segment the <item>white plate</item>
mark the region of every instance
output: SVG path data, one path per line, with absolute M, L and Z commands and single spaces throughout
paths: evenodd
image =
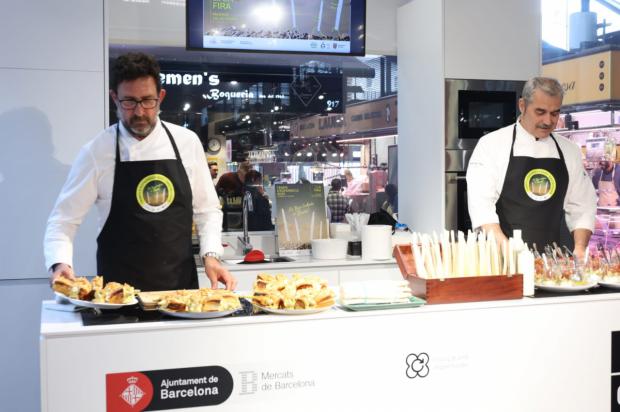
M 536 288 L 543 290 L 554 292 L 568 292 L 585 291 L 585 290 L 597 287 L 598 285 L 596 282 L 591 284 L 575 286 L 571 286 L 549 285 L 545 285 L 535 284 Z
M 269 313 L 284 315 L 302 315 L 319 313 L 331 309 L 333 305 L 325 307 L 320 308 L 308 309 L 274 309 L 263 307 L 252 302 L 253 305 L 262 310 Z
M 233 310 L 223 311 L 197 312 L 178 312 L 165 310 L 160 308 L 158 311 L 169 316 L 174 317 L 189 319 L 204 319 L 217 318 L 227 316 L 235 312 L 241 308 Z
M 84 307 L 100 309 L 117 309 L 122 307 L 134 305 L 138 303 L 137 299 L 134 297 L 132 301 L 128 303 L 117 304 L 115 303 L 98 303 L 76 299 L 70 298 L 65 295 L 55 291 L 56 296 L 61 297 L 59 298 L 64 299 L 77 306 Z
M 598 282 L 598 284 L 604 287 L 612 288 L 616 289 L 620 289 L 620 283 L 614 282 L 607 282 L 603 280 L 602 280 Z

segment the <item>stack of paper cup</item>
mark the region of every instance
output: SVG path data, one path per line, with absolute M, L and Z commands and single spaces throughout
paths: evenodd
M 330 238 L 345 239 L 349 240 L 351 236 L 351 228 L 350 224 L 346 223 L 330 223 Z
M 390 225 L 366 225 L 362 227 L 362 258 L 370 260 L 384 260 L 392 258 L 392 240 L 391 242 L 392 228 Z

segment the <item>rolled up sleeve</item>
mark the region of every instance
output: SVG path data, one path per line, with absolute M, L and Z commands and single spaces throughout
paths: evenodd
M 44 248 L 45 262 L 48 269 L 55 263 L 65 263 L 73 266 L 73 240 L 77 231 L 85 216 L 96 200 L 97 196 L 97 172 L 95 160 L 87 148 L 83 148 L 80 152 L 70 171 L 48 220 L 44 240 Z
M 192 180 L 191 184 L 192 188 L 194 220 L 199 237 L 201 257 L 208 252 L 214 252 L 220 255 L 223 253 L 223 249 L 221 239 L 223 215 L 218 197 L 216 193 L 214 185 L 211 178 L 205 155 L 200 142 L 196 139 L 197 144 L 194 151 L 195 155 L 195 171 L 192 175 Z
M 481 140 L 474 151 L 469 163 L 466 176 L 467 184 L 467 195 L 469 215 L 474 229 L 479 227 L 484 224 L 499 223 L 499 219 L 496 212 L 496 203 L 499 198 L 498 183 L 498 173 L 494 158 L 491 154 L 489 148 L 484 144 L 484 140 Z

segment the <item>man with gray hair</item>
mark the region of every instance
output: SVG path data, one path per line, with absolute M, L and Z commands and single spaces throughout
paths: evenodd
M 531 247 L 535 244 L 539 249 L 548 244 L 566 245 L 579 257 L 583 257 L 593 229 L 596 211 L 596 195 L 593 185 L 583 167 L 581 150 L 577 145 L 562 136 L 552 134 L 559 119 L 563 96 L 563 88 L 555 78 L 535 77 L 526 82 L 518 104 L 521 114 L 516 123 L 483 136 L 478 143 L 471 157 L 467 172 L 468 204 L 472 226 L 494 234 L 501 241 L 512 235 L 515 229 L 521 230 L 524 241 Z

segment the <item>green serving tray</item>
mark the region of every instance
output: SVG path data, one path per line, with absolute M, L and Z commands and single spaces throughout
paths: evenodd
M 347 305 L 340 303 L 340 306 L 346 309 L 353 311 L 358 311 L 379 310 L 388 309 L 411 308 L 418 307 L 423 305 L 427 302 L 425 300 L 414 296 L 409 297 L 409 302 L 389 303 L 381 303 L 367 304 L 363 303 L 355 304 L 351 304 Z

